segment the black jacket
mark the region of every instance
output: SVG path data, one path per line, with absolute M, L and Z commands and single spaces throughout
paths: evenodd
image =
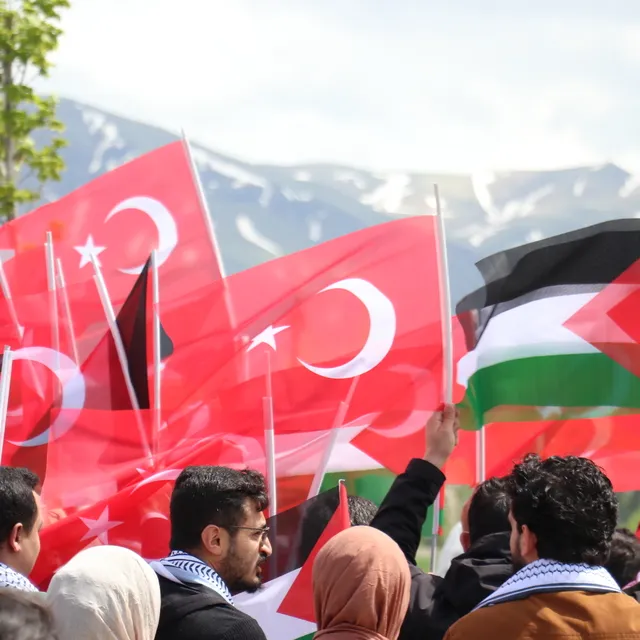
M 221 596 L 204 586 L 198 585 L 185 585 L 176 583 L 159 576 L 161 592 L 161 608 L 159 625 L 155 638 L 161 640 L 266 640 L 265 634 L 254 619 L 226 602 Z
M 509 533 L 493 534 L 480 539 L 467 552 L 454 559 L 444 578 L 426 573 L 416 565 L 416 555 L 428 507 L 432 505 L 445 479 L 443 474 L 435 467 L 424 460 L 414 459 L 409 464 L 405 472 L 396 478 L 371 525 L 384 532 L 398 543 L 408 561 L 412 578 L 410 604 L 398 640 L 441 640 L 450 626 L 460 618 L 468 613 L 483 599 L 504 583 L 513 573 L 509 550 Z

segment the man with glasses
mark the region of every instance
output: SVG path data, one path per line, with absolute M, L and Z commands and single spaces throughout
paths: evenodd
M 166 559 L 151 563 L 159 578 L 162 597 L 161 614 L 156 640 L 182 639 L 187 640 L 266 640 L 263 631 L 255 620 L 234 607 L 233 594 L 260 589 L 262 579 L 262 565 L 271 553 L 264 511 L 269 505 L 264 477 L 258 472 L 250 470 L 238 471 L 226 467 L 208 466 L 192 466 L 184 469 L 176 481 L 170 503 L 171 535 L 171 553 Z

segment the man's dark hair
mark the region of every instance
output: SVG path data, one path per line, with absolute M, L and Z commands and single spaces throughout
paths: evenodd
M 5 640 L 59 640 L 54 628 L 53 616 L 41 597 L 37 594 L 31 594 L 16 590 L 1 588 L 0 593 L 0 639 Z
M 237 533 L 233 528 L 242 524 L 246 516 L 247 500 L 251 501 L 256 511 L 262 511 L 268 507 L 268 497 L 264 476 L 259 472 L 248 469 L 240 471 L 225 467 L 204 465 L 186 467 L 177 478 L 172 494 L 170 505 L 171 534 L 170 549 L 188 551 L 199 547 L 201 543 L 201 535 L 204 528 L 212 524 L 229 530 L 230 535 Z
M 605 568 L 609 571 L 620 587 L 623 588 L 635 580 L 640 572 L 640 540 L 628 529 L 624 528 L 620 528 L 615 531 L 613 536 L 608 560 L 605 564 Z
M 35 524 L 37 516 L 37 506 L 33 494 L 40 481 L 37 475 L 25 468 L 18 468 L 4 466 L 0 468 L 0 542 L 5 542 L 16 524 L 21 523 L 29 534 Z
M 537 552 L 539 557 L 566 563 L 582 563 L 598 566 L 604 565 L 608 557 L 617 521 L 618 503 L 610 481 L 603 471 L 589 459 L 572 456 L 563 457 L 555 456 L 543 460 L 535 454 L 528 454 L 520 464 L 515 465 L 509 480 L 512 514 L 519 527 L 526 525 L 537 536 Z
M 508 532 L 512 529 L 508 518 L 511 503 L 508 487 L 508 479 L 504 477 L 493 477 L 479 484 L 470 501 L 468 515 L 469 537 L 471 544 L 487 535 L 497 533 Z
M 340 503 L 340 497 L 338 488 L 334 487 L 319 494 L 311 499 L 301 506 L 303 513 L 300 526 L 300 551 L 301 557 L 306 558 L 312 551 L 322 533 L 338 508 Z M 348 495 L 348 504 L 351 526 L 358 526 L 369 525 L 379 508 L 371 501 L 360 496 Z
M 378 508 L 372 501 L 360 496 L 354 495 L 348 495 L 348 504 L 351 526 L 361 526 L 370 524 L 377 512 Z

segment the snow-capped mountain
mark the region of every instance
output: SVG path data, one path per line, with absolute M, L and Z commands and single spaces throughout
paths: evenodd
M 402 173 L 398 172 L 376 173 L 359 169 L 325 164 L 290 166 L 253 165 L 215 152 L 192 141 L 195 158 L 216 228 L 226 270 L 231 273 L 344 234 L 403 215 L 418 215 L 434 211 L 433 183 L 438 183 L 446 222 L 453 302 L 482 283 L 473 262 L 495 251 L 613 218 L 640 216 L 640 176 L 635 176 L 612 164 L 555 171 L 511 172 L 467 175 Z M 67 167 L 62 182 L 46 185 L 44 199 L 54 200 L 101 174 L 139 155 L 177 139 L 174 134 L 69 100 L 61 100 L 58 114 L 65 123 L 69 146 L 64 152 Z

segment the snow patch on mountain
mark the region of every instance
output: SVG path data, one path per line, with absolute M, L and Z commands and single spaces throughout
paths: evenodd
M 285 254 L 282 248 L 277 244 L 262 234 L 257 230 L 250 217 L 240 213 L 236 218 L 236 226 L 243 239 L 276 257 L 279 257 Z
M 440 207 L 441 213 L 444 218 L 454 218 L 453 212 L 452 212 L 446 199 L 444 199 L 440 194 Z M 437 203 L 436 199 L 435 194 L 429 194 L 424 199 L 425 204 L 432 214 L 437 214 Z
M 627 178 L 623 184 L 618 191 L 618 195 L 622 198 L 626 198 L 636 191 L 640 186 L 640 174 L 630 174 Z
M 405 199 L 412 194 L 410 176 L 406 174 L 389 174 L 384 177 L 384 182 L 371 192 L 364 194 L 360 197 L 360 203 L 371 206 L 376 211 L 391 214 L 398 214 L 402 213 L 402 206 Z
M 548 184 L 533 191 L 523 198 L 513 199 L 501 207 L 497 205 L 491 191 L 491 187 L 497 180 L 497 176 L 491 172 L 472 173 L 471 179 L 474 194 L 487 217 L 487 222 L 491 225 L 501 226 L 514 219 L 526 217 L 534 213 L 540 201 L 551 194 L 555 189 L 554 184 Z
M 359 190 L 364 191 L 367 187 L 367 183 L 364 177 L 354 172 L 350 171 L 340 170 L 342 171 L 336 171 L 333 175 L 333 179 L 339 182 L 344 183 L 351 184 Z
M 314 219 L 310 219 L 308 222 L 308 229 L 309 231 L 308 236 L 310 241 L 316 243 L 320 242 L 322 239 L 322 224 L 320 220 Z
M 314 196 L 310 191 L 306 190 L 295 190 L 289 187 L 285 187 L 281 189 L 282 195 L 288 200 L 292 202 L 298 201 L 301 202 L 308 202 L 312 200 Z
M 111 149 L 124 149 L 125 143 L 121 136 L 117 127 L 114 123 L 108 121 L 106 114 L 87 108 L 82 108 L 81 113 L 82 119 L 88 130 L 90 135 L 94 136 L 100 133 L 100 138 L 97 144 L 94 148 L 93 154 L 88 168 L 89 174 L 98 174 L 105 170 L 111 170 L 114 166 L 104 167 L 104 154 Z
M 241 166 L 221 159 L 212 153 L 200 148 L 192 148 L 192 156 L 200 171 L 207 170 L 214 172 L 231 180 L 231 187 L 234 189 L 240 189 L 249 186 L 257 187 L 262 189 L 262 194 L 259 201 L 264 208 L 269 205 L 273 192 L 271 184 L 264 178 L 248 170 Z
M 311 175 L 308 171 L 299 170 L 294 173 L 294 178 L 296 181 L 303 182 L 307 182 L 311 181 L 312 176 Z
M 583 195 L 587 182 L 586 178 L 580 178 L 574 183 L 573 188 L 573 195 L 577 197 L 581 197 Z
M 473 192 L 480 206 L 484 212 L 489 223 L 493 224 L 501 222 L 502 214 L 501 210 L 495 204 L 490 188 L 496 181 L 496 176 L 493 172 L 485 171 L 471 173 L 471 179 Z
M 515 199 L 507 202 L 502 211 L 503 220 L 506 221 L 529 216 L 535 212 L 536 208 L 540 201 L 551 194 L 555 189 L 555 185 L 548 184 L 532 192 L 522 199 Z

